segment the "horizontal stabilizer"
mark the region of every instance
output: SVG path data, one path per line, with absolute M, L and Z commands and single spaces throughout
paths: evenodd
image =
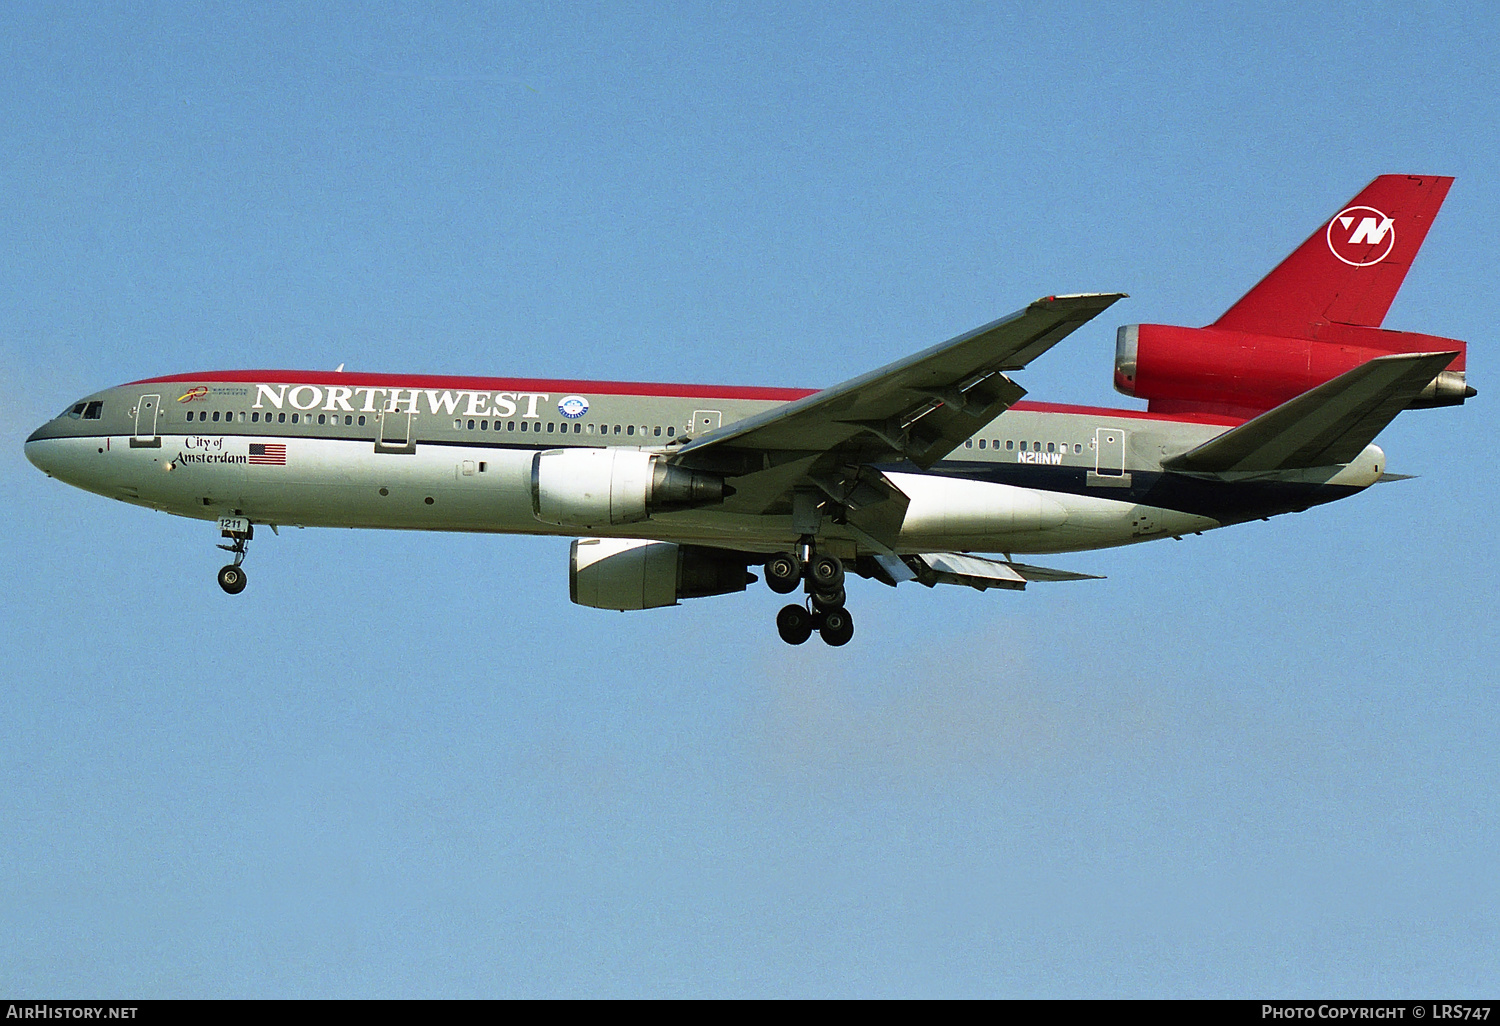
M 1375 358 L 1183 454 L 1162 462 L 1165 470 L 1190 473 L 1266 472 L 1342 465 L 1353 461 L 1392 419 L 1415 400 L 1457 354 L 1448 352 L 1391 355 Z
M 913 579 L 930 588 L 938 584 L 958 584 L 981 590 L 992 588 L 1023 590 L 1027 583 L 1095 579 L 1100 577 L 957 553 L 924 553 L 900 557 L 884 556 L 876 558 L 894 581 Z

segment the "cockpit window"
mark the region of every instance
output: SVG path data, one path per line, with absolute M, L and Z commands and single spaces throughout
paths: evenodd
M 91 401 L 87 405 L 83 413 L 83 419 L 94 420 L 101 419 L 102 401 Z
M 75 419 L 79 419 L 82 415 L 87 405 L 86 403 L 79 403 L 64 411 L 63 415 Z

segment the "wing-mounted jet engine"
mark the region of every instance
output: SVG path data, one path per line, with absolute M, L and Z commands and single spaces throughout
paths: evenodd
M 570 599 L 578 605 L 617 610 L 639 610 L 676 605 L 683 599 L 715 596 L 744 590 L 758 578 L 747 571 L 748 559 L 742 554 L 713 548 L 637 539 L 610 539 L 586 538 L 573 541 L 570 553 Z
M 1453 181 L 1451 177 L 1384 175 L 1377 178 L 1214 323 L 1202 328 L 1149 324 L 1125 325 L 1118 332 L 1114 385 L 1119 392 L 1148 400 L 1151 413 L 1214 413 L 1253 418 L 1371 360 L 1395 354 L 1456 352 L 1412 404 L 1412 408 L 1459 405 L 1476 392 L 1465 382 L 1465 342 L 1422 334 L 1381 329 L 1381 324 Z

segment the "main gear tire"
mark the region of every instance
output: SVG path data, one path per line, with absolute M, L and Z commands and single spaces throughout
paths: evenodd
M 823 611 L 820 632 L 823 641 L 830 646 L 839 647 L 848 643 L 853 638 L 854 626 L 852 618 L 846 609 L 841 607 Z
M 776 619 L 778 632 L 783 641 L 792 645 L 801 645 L 809 639 L 814 628 L 814 616 L 802 605 L 787 605 L 778 612 Z
M 777 594 L 788 594 L 798 587 L 802 574 L 802 566 L 796 557 L 789 553 L 778 553 L 769 558 L 765 564 L 766 584 Z
M 844 606 L 847 597 L 845 589 L 841 587 L 828 594 L 817 591 L 813 592 L 811 596 L 813 605 L 818 611 L 822 612 Z
M 843 564 L 837 557 L 830 555 L 819 555 L 812 560 L 807 570 L 809 583 L 814 592 L 825 594 L 835 594 L 843 585 L 845 574 Z

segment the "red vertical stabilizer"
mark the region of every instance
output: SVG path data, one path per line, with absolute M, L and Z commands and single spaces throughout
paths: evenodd
M 1316 338 L 1324 324 L 1335 323 L 1379 328 L 1454 179 L 1447 176 L 1382 175 L 1375 179 L 1214 323 L 1214 328 L 1294 338 Z

